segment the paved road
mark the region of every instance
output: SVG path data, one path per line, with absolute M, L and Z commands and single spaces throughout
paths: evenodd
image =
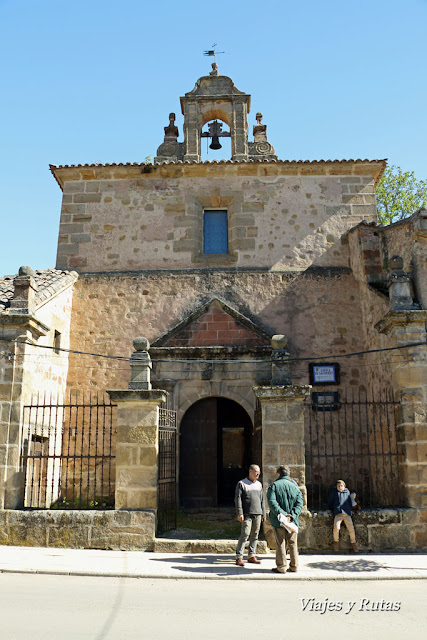
M 154 640 L 162 639 L 187 640 L 241 640 L 266 635 L 277 640 L 331 639 L 335 633 L 346 640 L 369 638 L 373 640 L 383 635 L 389 640 L 408 638 L 415 640 L 425 637 L 427 584 L 425 580 L 332 581 L 300 582 L 149 579 L 10 574 L 4 573 L 0 575 L 0 636 L 2 640 L 131 640 L 135 639 Z M 321 613 L 327 603 L 343 603 L 341 610 L 331 610 Z M 382 609 L 393 607 L 395 611 L 375 611 L 373 603 L 382 602 Z M 350 613 L 347 602 L 355 603 Z

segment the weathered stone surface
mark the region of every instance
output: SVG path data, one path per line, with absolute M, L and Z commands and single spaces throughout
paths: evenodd
M 143 526 L 148 526 L 152 527 L 155 523 L 155 511 L 146 511 L 148 510 L 143 511 L 139 511 L 132 511 L 128 513 L 130 513 L 132 522 L 136 525 Z
M 30 525 L 26 524 L 9 523 L 7 530 L 8 536 L 8 544 L 15 546 L 48 546 L 47 541 L 47 529 L 43 526 L 34 526 L 33 522 Z
M 369 546 L 373 549 L 391 550 L 408 549 L 414 546 L 414 542 L 412 533 L 413 529 L 411 525 L 397 525 L 391 524 L 387 526 L 368 526 L 368 536 Z
M 422 511 L 414 508 L 410 509 L 403 509 L 399 510 L 400 523 L 404 524 L 416 524 L 422 521 Z M 427 513 L 426 515 L 426 521 L 427 519 Z
M 263 438 L 266 444 L 276 443 L 279 444 L 291 443 L 292 444 L 303 443 L 304 433 L 303 424 L 299 423 L 286 422 L 280 423 L 270 423 L 268 422 L 264 423 Z
M 427 526 L 415 525 L 413 528 L 414 543 L 414 547 L 418 549 L 427 549 Z
M 53 512 L 54 519 L 51 518 L 52 512 L 22 512 L 6 511 L 0 512 L 0 543 L 30 546 L 51 546 L 77 548 L 128 549 L 153 549 L 155 532 L 155 510 L 125 510 L 123 511 L 89 512 Z M 356 538 L 360 548 L 376 551 L 421 549 L 426 547 L 427 525 L 427 510 L 418 511 L 414 509 L 404 510 L 400 509 L 399 514 L 401 520 L 411 519 L 411 523 L 386 523 L 390 515 L 387 511 L 382 518 L 381 510 L 361 511 L 355 517 Z M 333 517 L 323 512 L 312 514 L 303 511 L 300 517 L 299 547 L 303 550 L 324 550 L 332 548 L 332 533 Z M 234 554 L 236 541 L 181 541 L 156 539 L 156 550 L 168 552 L 193 552 L 230 553 Z M 274 538 L 268 519 L 263 525 L 268 546 L 274 550 Z M 340 547 L 345 550 L 351 548 L 346 528 L 342 524 L 340 538 Z M 258 552 L 263 553 L 266 548 L 264 542 L 260 542 Z M 413 516 L 418 513 L 419 524 L 412 522 Z M 10 529 L 8 522 L 10 514 L 14 523 Z M 57 514 L 63 517 L 54 522 Z M 82 515 L 88 516 L 82 521 Z
M 387 525 L 393 523 L 400 523 L 400 513 L 396 510 L 388 509 L 383 509 L 378 512 L 378 520 L 379 524 Z
M 142 445 L 155 445 L 157 442 L 157 430 L 156 426 L 147 426 L 139 425 L 137 426 L 118 426 L 117 431 L 117 438 L 119 442 L 126 443 L 132 443 Z
M 132 513 L 129 511 L 118 511 L 116 510 L 112 512 L 112 520 L 115 525 L 119 525 L 128 526 L 132 521 Z
M 156 469 L 152 467 L 121 467 L 117 469 L 116 478 L 116 485 L 119 490 L 124 489 L 139 488 L 156 488 L 157 484 Z
M 305 448 L 300 444 L 281 444 L 279 448 L 280 453 L 279 457 L 279 461 L 283 464 L 291 465 L 291 466 L 304 464 L 305 460 Z
M 151 467 L 156 465 L 158 456 L 156 448 L 152 446 L 146 447 L 139 447 L 139 464 L 143 466 L 149 466 Z
M 48 527 L 48 537 L 47 546 L 69 548 L 89 548 L 90 545 L 89 540 L 89 536 L 90 528 L 81 524 L 70 527 Z
M 157 509 L 157 492 L 156 488 L 148 489 L 150 488 L 143 489 L 129 488 L 126 490 L 116 490 L 115 505 L 115 509 Z

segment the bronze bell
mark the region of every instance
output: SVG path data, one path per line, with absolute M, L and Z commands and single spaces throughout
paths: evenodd
M 222 145 L 220 144 L 218 135 L 213 135 L 211 144 L 209 146 L 210 149 L 217 150 L 222 148 Z

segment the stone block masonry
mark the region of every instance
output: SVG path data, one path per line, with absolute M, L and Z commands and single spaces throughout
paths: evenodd
M 102 166 L 92 169 L 63 167 L 54 169 L 54 173 L 63 185 L 64 193 L 57 260 L 57 268 L 70 268 L 85 272 L 140 270 L 148 267 L 152 269 L 194 268 L 194 264 L 207 263 L 214 266 L 232 264 L 242 267 L 264 267 L 304 269 L 313 264 L 319 265 L 346 266 L 348 262 L 347 249 L 341 242 L 342 235 L 361 220 L 374 221 L 376 217 L 373 191 L 375 175 L 381 164 L 368 162 L 358 164 L 314 163 L 310 171 L 303 165 L 296 163 L 212 165 L 154 166 L 144 174 L 138 166 L 115 168 Z M 214 256 L 203 254 L 203 210 L 213 208 L 226 209 L 228 214 L 228 253 Z
M 18 546 L 153 551 L 169 551 L 168 547 L 162 548 L 160 540 L 155 539 L 155 512 L 134 510 L 108 511 L 24 511 L 6 510 L 0 512 L 0 544 Z M 361 551 L 416 551 L 427 550 L 426 520 L 427 514 L 425 509 L 384 509 L 360 511 L 355 517 L 356 538 Z M 299 548 L 302 552 L 313 553 L 332 550 L 332 529 L 333 517 L 324 512 L 314 513 L 304 512 L 300 519 Z M 340 548 L 344 551 L 351 549 L 346 528 L 342 527 L 340 537 Z M 197 541 L 194 541 L 194 546 L 183 548 L 183 552 L 197 552 Z M 230 546 L 229 554 L 234 554 L 235 544 Z
M 159 406 L 166 398 L 166 394 L 159 390 L 149 390 L 141 391 L 127 390 L 121 391 L 108 391 L 113 402 L 118 404 L 116 458 L 115 509 L 152 509 L 156 514 L 157 504 L 157 473 Z
M 125 510 L 117 511 L 25 511 L 5 510 L 0 512 L 0 544 L 20 546 L 102 549 L 152 551 L 154 547 L 155 527 L 155 513 L 151 511 Z

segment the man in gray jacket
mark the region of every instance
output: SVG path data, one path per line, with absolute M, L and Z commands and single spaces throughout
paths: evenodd
M 248 563 L 260 564 L 260 560 L 256 557 L 256 549 L 261 522 L 265 520 L 265 509 L 263 489 L 261 484 L 258 479 L 260 474 L 260 469 L 258 465 L 250 464 L 248 477 L 238 482 L 236 487 L 235 496 L 235 502 L 237 515 L 237 519 L 241 524 L 241 531 L 236 550 L 236 565 L 240 566 L 244 566 L 243 554 L 246 543 L 249 537 Z
M 290 566 L 288 571 L 296 573 L 298 565 L 297 531 L 289 531 L 281 525 L 278 515 L 289 516 L 294 525 L 299 526 L 299 516 L 302 510 L 303 504 L 303 497 L 297 485 L 290 477 L 290 471 L 288 467 L 282 465 L 277 468 L 278 478 L 270 486 L 267 493 L 267 499 L 270 509 L 270 521 L 275 535 L 276 545 L 276 567 L 272 570 L 276 573 L 285 573 L 287 565 L 286 554 L 286 544 L 289 548 L 290 558 Z

